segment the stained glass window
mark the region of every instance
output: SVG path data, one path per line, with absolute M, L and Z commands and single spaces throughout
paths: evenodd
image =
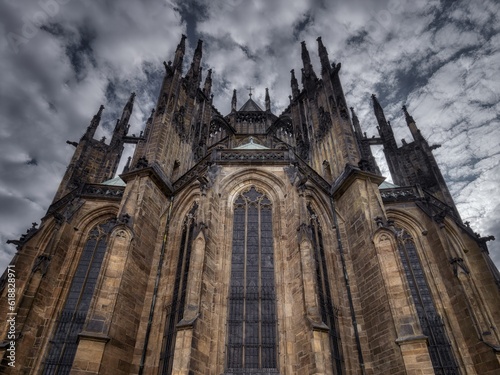
M 320 309 L 322 320 L 329 328 L 329 335 L 330 347 L 332 355 L 333 369 L 334 374 L 338 375 L 342 374 L 342 359 L 340 349 L 340 338 L 337 329 L 338 326 L 336 310 L 332 301 L 331 291 L 328 274 L 325 250 L 324 246 L 322 229 L 317 216 L 311 207 L 312 206 L 308 206 L 308 210 L 310 215 L 310 225 L 314 254 L 316 273 L 316 279 L 318 290 L 318 294 Z
M 110 232 L 114 226 L 115 222 L 113 219 L 105 223 L 95 226 L 90 232 L 83 250 L 61 313 L 58 319 L 56 330 L 53 338 L 50 342 L 50 347 L 48 357 L 45 363 L 43 375 L 62 375 L 69 374 L 71 369 L 76 352 L 78 343 L 78 334 L 82 331 L 104 257 Z
M 458 368 L 448 337 L 447 337 L 444 324 L 435 306 L 417 251 L 413 238 L 405 231 L 400 229 L 397 236 L 398 240 L 398 247 L 409 288 L 421 326 L 424 335 L 428 337 L 429 352 L 434 369 L 436 375 L 455 375 L 459 374 Z
M 244 369 L 277 369 L 276 316 L 276 309 L 272 223 L 272 205 L 269 199 L 252 187 L 249 191 L 239 196 L 234 205 L 234 217 L 232 251 L 232 263 L 229 299 L 228 323 L 227 366 L 229 370 Z

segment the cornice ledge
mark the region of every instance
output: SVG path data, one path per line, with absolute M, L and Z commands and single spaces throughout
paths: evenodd
M 331 189 L 330 194 L 335 198 L 337 198 L 343 194 L 355 180 L 360 179 L 370 180 L 378 185 L 380 185 L 385 179 L 385 177 L 369 172 L 363 171 L 357 167 L 346 163 L 346 166 L 344 170 L 338 178 L 334 182 Z
M 78 334 L 79 340 L 83 339 L 91 341 L 94 341 L 107 343 L 110 339 L 108 335 L 101 333 L 90 332 L 86 331 L 82 331 L 82 332 Z
M 160 166 L 156 161 L 146 167 L 138 169 L 133 170 L 124 174 L 118 175 L 123 181 L 127 182 L 131 180 L 137 176 L 149 176 L 166 196 L 170 196 L 173 195 L 173 189 L 171 184 Z
M 411 335 L 413 336 L 408 336 L 398 337 L 395 341 L 398 345 L 402 345 L 417 342 L 427 342 L 428 338 L 427 336 L 423 335 Z

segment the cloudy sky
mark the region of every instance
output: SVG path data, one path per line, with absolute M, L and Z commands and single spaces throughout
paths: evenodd
M 375 92 L 395 130 L 397 139 L 411 139 L 400 108 L 405 102 L 429 144 L 443 145 L 434 152 L 463 219 L 482 235 L 493 235 L 499 240 L 488 243 L 492 257 L 500 266 L 500 25 L 499 6 L 495 0 L 453 1 L 411 0 L 354 0 L 344 1 L 236 0 L 196 1 L 154 0 L 140 1 L 42 0 L 38 1 L 0 0 L 0 273 L 15 253 L 15 246 L 6 244 L 7 239 L 16 239 L 45 214 L 74 149 L 65 140 L 78 141 L 101 103 L 106 107 L 99 136 L 109 137 L 111 127 L 132 91 L 137 93 L 130 133 L 140 133 L 155 101 L 164 70 L 162 62 L 170 60 L 182 33 L 187 35 L 187 64 L 199 37 L 204 41 L 203 68 L 213 68 L 215 104 L 223 114 L 229 113 L 232 90 L 238 89 L 239 106 L 248 98 L 247 87 L 254 86 L 254 99 L 263 103 L 265 88 L 269 88 L 274 113 L 279 114 L 288 104 L 290 69 L 301 72 L 300 41 L 306 40 L 317 73 L 320 73 L 316 38 L 321 35 L 332 62 L 342 62 L 341 77 L 349 106 L 354 106 L 367 135 L 376 135 L 376 121 L 371 109 L 370 95 Z

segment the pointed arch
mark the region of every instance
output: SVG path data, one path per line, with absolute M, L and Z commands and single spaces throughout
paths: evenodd
M 409 291 L 413 301 L 423 334 L 427 336 L 429 353 L 433 367 L 436 372 L 450 375 L 459 374 L 458 366 L 453 351 L 450 341 L 446 332 L 446 328 L 442 318 L 439 314 L 430 288 L 417 250 L 417 246 L 414 238 L 408 230 L 396 227 L 396 238 L 397 246 L 406 279 L 409 287 Z
M 42 373 L 46 375 L 59 374 L 63 375 L 70 373 L 78 344 L 78 334 L 82 331 L 94 292 L 107 248 L 111 232 L 116 223 L 115 219 L 111 218 L 94 225 L 88 233 L 65 301 L 57 322 L 54 335 L 50 345 L 44 369 Z
M 272 220 L 272 202 L 252 185 L 249 189 L 239 194 L 234 202 L 234 213 L 231 270 L 228 310 L 227 368 L 231 370 L 240 369 L 277 369 L 277 363 L 276 300 L 274 274 L 274 258 Z
M 231 267 L 231 260 L 233 252 L 233 235 L 235 216 L 234 206 L 239 196 L 249 190 L 253 186 L 272 202 L 270 212 L 272 219 L 272 230 L 273 252 L 275 262 L 274 267 L 276 307 L 276 317 L 281 323 L 276 326 L 280 333 L 276 337 L 276 345 L 280 347 L 278 367 L 282 368 L 292 361 L 293 353 L 286 349 L 287 338 L 294 328 L 290 319 L 286 319 L 287 313 L 285 302 L 291 299 L 292 291 L 292 286 L 283 280 L 286 273 L 286 259 L 296 256 L 297 249 L 286 245 L 285 234 L 293 231 L 286 227 L 286 210 L 289 205 L 286 198 L 289 190 L 285 174 L 275 173 L 251 166 L 240 169 L 232 170 L 228 168 L 230 173 L 220 173 L 217 185 L 207 194 L 207 198 L 217 201 L 218 216 L 216 214 L 217 226 L 223 233 L 221 242 L 215 247 L 211 244 L 207 249 L 212 248 L 209 252 L 216 252 L 218 259 L 221 259 L 220 268 L 223 286 L 221 296 L 217 299 L 223 306 L 227 306 L 226 302 L 230 292 Z M 216 319 L 219 327 L 224 327 L 218 334 L 214 346 L 221 355 L 217 360 L 222 371 L 227 368 L 227 345 L 228 329 L 227 325 L 229 311 L 227 307 Z
M 281 202 L 285 200 L 284 191 L 286 191 L 284 180 L 269 172 L 255 168 L 246 168 L 237 172 L 229 174 L 221 179 L 219 185 L 219 191 L 225 191 L 229 192 L 227 203 L 228 207 L 232 207 L 239 194 L 244 190 L 251 187 L 253 185 L 262 190 L 272 202 Z

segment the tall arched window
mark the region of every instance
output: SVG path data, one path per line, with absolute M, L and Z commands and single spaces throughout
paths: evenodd
M 309 204 L 308 209 L 310 217 L 310 226 L 311 231 L 316 272 L 316 281 L 318 289 L 318 296 L 322 321 L 329 327 L 329 338 L 331 349 L 334 374 L 338 375 L 342 374 L 342 361 L 340 349 L 340 338 L 337 329 L 338 326 L 336 310 L 333 304 L 332 299 L 328 274 L 327 264 L 325 250 L 323 242 L 323 236 L 322 229 L 317 216 Z
M 50 347 L 48 357 L 45 363 L 43 375 L 62 375 L 69 374 L 71 369 L 76 352 L 78 343 L 78 335 L 82 330 L 84 324 L 100 271 L 103 260 L 105 254 L 110 233 L 115 224 L 115 220 L 113 219 L 95 226 L 90 232 L 84 247 L 67 296 L 64 306 L 57 322 L 56 330 L 53 338 L 50 342 Z
M 228 371 L 243 369 L 277 369 L 276 313 L 272 220 L 272 202 L 263 194 L 259 192 L 252 186 L 250 190 L 240 195 L 234 203 L 234 217 L 232 251 L 232 262 L 229 298 L 227 360 Z
M 436 374 L 441 375 L 452 375 L 459 374 L 459 370 L 448 338 L 445 331 L 445 327 L 441 317 L 438 313 L 420 261 L 414 241 L 410 234 L 402 229 L 397 230 L 398 248 L 412 298 L 414 302 L 423 333 L 428 338 L 429 354 Z
M 172 299 L 170 304 L 166 306 L 167 314 L 166 319 L 166 323 L 163 340 L 163 345 L 164 349 L 161 356 L 162 366 L 161 374 L 166 375 L 171 374 L 175 349 L 175 342 L 177 330 L 177 324 L 183 319 L 190 262 L 194 230 L 196 225 L 196 213 L 198 206 L 196 202 L 185 218 L 182 228 L 182 232 L 180 248 L 177 263 L 174 283 Z

